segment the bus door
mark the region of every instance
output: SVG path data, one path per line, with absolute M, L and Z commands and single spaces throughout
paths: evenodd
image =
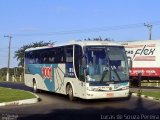
M 76 78 L 75 82 L 76 86 L 75 88 L 78 94 L 78 96 L 82 97 L 83 98 L 85 94 L 86 88 L 84 70 L 82 63 L 83 64 L 82 58 L 83 59 L 82 47 L 78 45 L 75 45 L 74 50 L 74 67 Z

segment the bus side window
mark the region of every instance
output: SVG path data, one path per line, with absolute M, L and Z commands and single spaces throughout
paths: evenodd
M 44 52 L 43 62 L 46 63 L 50 62 L 49 61 L 48 53 L 46 52 Z
M 40 63 L 47 64 L 48 62 L 48 52 L 46 51 L 42 51 L 40 55 Z
M 34 54 L 34 62 L 35 64 L 39 64 L 39 56 L 38 51 L 35 51 Z
M 54 63 L 55 61 L 56 51 L 54 50 L 50 50 L 49 53 L 49 63 Z
M 33 52 L 29 52 L 29 62 L 30 64 L 34 64 L 35 63 L 34 60 L 34 52 L 32 51 Z
M 70 62 L 70 63 L 73 62 L 73 46 L 68 46 L 70 47 L 67 47 L 65 51 L 66 53 L 65 52 L 66 57 L 66 61 L 67 63 Z
M 25 55 L 25 64 L 29 64 L 29 52 L 26 52 Z
M 63 63 L 64 61 L 64 48 L 63 47 L 61 48 L 56 48 L 56 54 L 55 57 L 56 55 L 55 59 L 55 63 Z

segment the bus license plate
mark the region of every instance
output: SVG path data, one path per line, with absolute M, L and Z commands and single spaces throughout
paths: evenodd
M 114 93 L 107 93 L 106 95 L 109 97 L 113 97 L 114 95 Z

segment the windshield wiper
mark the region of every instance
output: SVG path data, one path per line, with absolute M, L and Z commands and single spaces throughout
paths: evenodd
M 104 78 L 107 74 L 108 70 L 107 69 L 103 71 L 101 81 L 100 79 L 100 83 L 102 83 L 104 79 Z
M 107 72 L 110 70 L 104 70 L 102 74 L 102 79 L 101 77 L 100 83 L 102 83 L 104 79 L 107 74 Z M 119 75 L 116 70 L 117 69 L 113 69 L 114 73 L 115 73 L 119 80 L 120 82 L 121 80 L 121 79 Z
M 118 74 L 116 69 L 113 69 L 114 73 L 115 73 L 119 80 L 120 82 L 121 80 L 121 79 L 119 75 L 120 74 Z

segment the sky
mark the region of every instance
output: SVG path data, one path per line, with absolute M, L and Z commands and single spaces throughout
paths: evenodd
M 100 37 L 103 39 L 108 38 L 112 39 L 117 42 L 120 41 L 146 40 L 149 38 L 149 34 L 148 28 L 143 24 L 145 23 L 153 25 L 152 32 L 152 39 L 160 40 L 160 17 L 159 10 L 160 0 L 0 0 L 0 68 L 7 67 L 8 51 L 9 38 L 3 36 L 8 35 L 12 35 L 11 48 L 11 60 L 10 67 L 17 67 L 18 61 L 14 58 L 14 54 L 21 46 L 29 44 L 37 41 L 43 41 L 47 42 L 49 41 L 56 42 L 56 44 L 66 43 L 73 40 L 83 40 L 87 38 L 95 38 Z

